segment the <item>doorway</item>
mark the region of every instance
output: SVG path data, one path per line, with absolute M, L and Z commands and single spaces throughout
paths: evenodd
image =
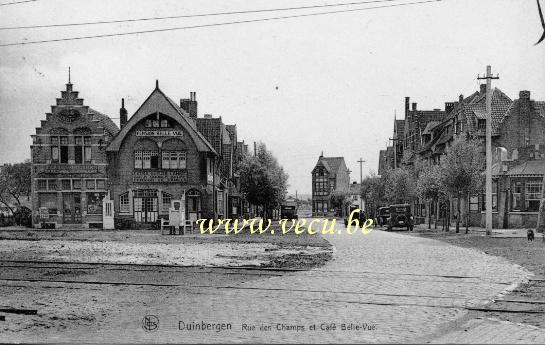
M 68 224 L 78 224 L 82 223 L 81 200 L 81 193 L 63 193 L 63 223 Z

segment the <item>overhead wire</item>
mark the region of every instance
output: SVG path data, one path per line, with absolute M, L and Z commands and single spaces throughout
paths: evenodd
M 420 5 L 435 2 L 440 2 L 444 0 L 424 0 L 415 2 L 392 4 L 372 7 L 358 8 L 354 8 L 332 11 L 318 12 L 263 18 L 242 20 L 226 22 L 203 24 L 175 27 L 125 32 L 71 37 L 41 40 L 17 42 L 0 44 L 0 47 L 2 47 L 37 44 L 56 42 L 60 42 L 91 39 L 124 36 L 173 31 L 221 26 L 230 25 L 252 23 L 288 19 L 308 17 L 344 13 L 370 10 L 377 9 L 416 5 Z

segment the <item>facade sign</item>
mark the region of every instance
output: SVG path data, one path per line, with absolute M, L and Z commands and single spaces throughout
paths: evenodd
M 62 164 L 52 164 L 48 166 L 43 170 L 44 173 L 53 174 L 89 174 L 98 173 L 98 166 L 92 165 L 82 165 L 72 164 L 68 165 Z
M 187 171 L 185 170 L 183 171 L 135 171 L 133 175 L 133 182 L 136 183 L 187 183 Z
M 140 130 L 136 131 L 136 136 L 141 137 L 146 137 L 150 136 L 155 137 L 183 137 L 183 131 L 179 130 Z

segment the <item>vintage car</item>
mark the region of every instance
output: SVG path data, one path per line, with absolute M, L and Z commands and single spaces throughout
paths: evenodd
M 414 226 L 413 219 L 411 212 L 411 206 L 408 204 L 398 204 L 394 205 L 390 205 L 390 215 L 389 219 L 387 223 L 387 230 L 390 231 L 394 228 L 405 228 L 409 231 L 412 231 Z
M 367 214 L 362 210 L 360 210 L 360 212 L 354 214 L 353 219 L 357 219 L 359 222 L 359 226 L 363 226 L 368 218 Z M 345 227 L 346 226 L 348 226 L 348 222 L 351 214 L 352 214 L 352 212 L 360 208 L 356 205 L 350 205 L 348 211 L 348 212 L 344 220 Z
M 283 219 L 290 219 L 288 220 L 294 219 L 298 219 L 297 208 L 297 204 L 294 202 L 286 202 L 282 204 L 281 205 L 280 214 L 280 218 Z
M 387 224 L 390 216 L 390 207 L 380 207 L 378 210 L 377 221 L 379 226 L 382 226 Z

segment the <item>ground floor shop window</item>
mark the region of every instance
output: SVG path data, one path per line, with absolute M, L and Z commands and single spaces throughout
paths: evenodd
M 90 214 L 102 214 L 102 210 L 103 206 L 102 201 L 105 195 L 105 193 L 87 193 L 87 213 Z
M 51 214 L 56 215 L 57 213 L 57 194 L 55 193 L 40 193 L 39 196 L 39 207 L 44 207 L 48 209 L 48 213 Z

